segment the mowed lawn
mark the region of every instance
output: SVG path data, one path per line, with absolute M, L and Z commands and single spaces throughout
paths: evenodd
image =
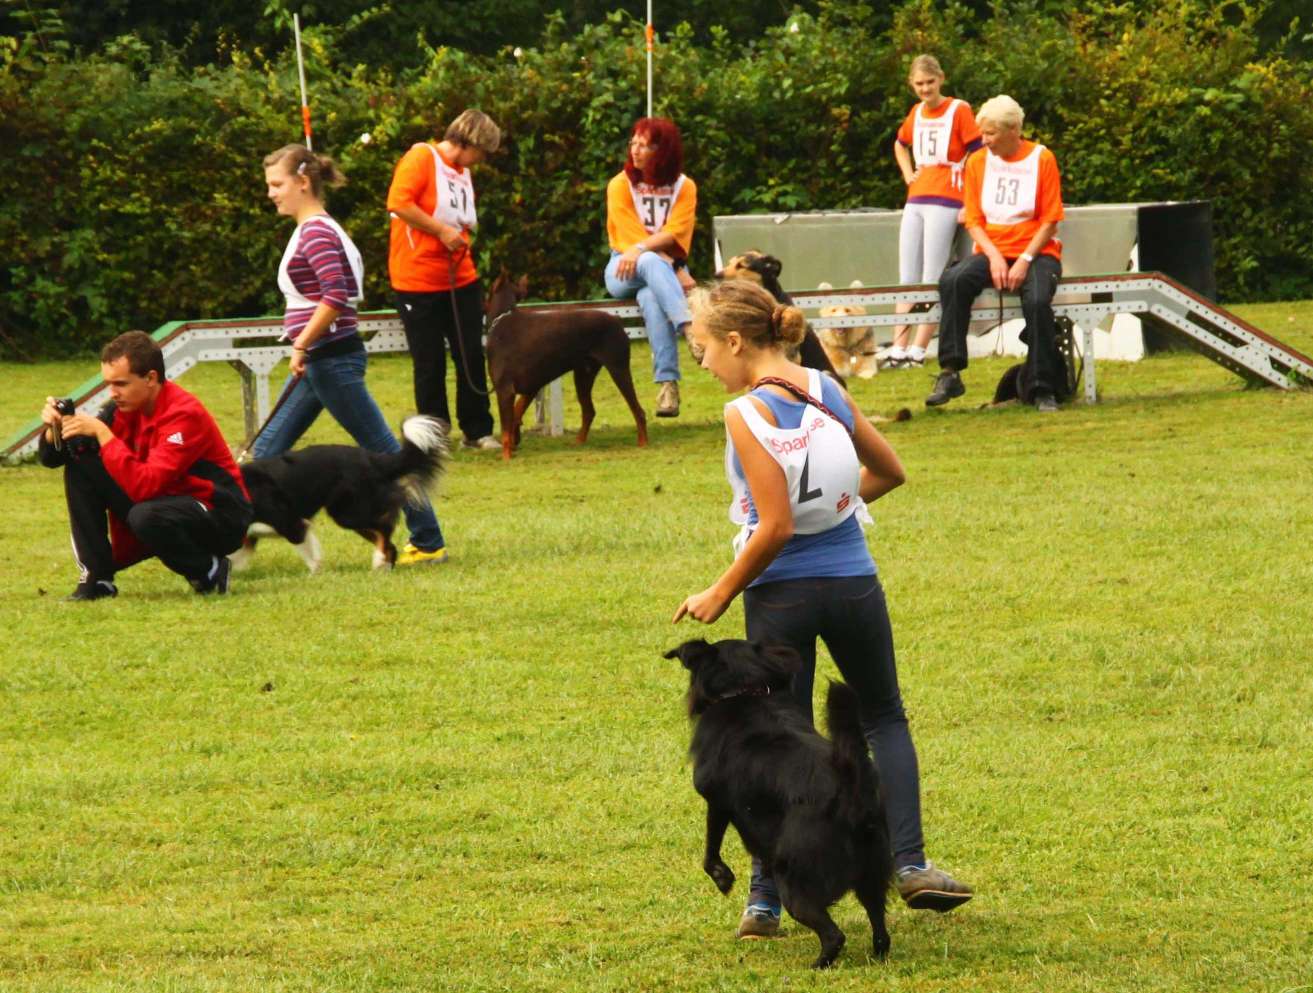
M 686 360 L 683 416 L 651 423 L 651 447 L 637 450 L 629 415 L 606 377 L 598 381 L 599 423 L 587 447 L 529 434 L 511 465 L 485 453 L 457 453 L 436 501 L 452 554 L 449 566 L 373 575 L 366 543 L 323 522 L 326 569 L 312 579 L 286 544 L 270 540 L 227 598 L 201 599 L 155 562 L 122 573 L 117 601 L 62 604 L 75 583 L 59 476 L 35 466 L 0 469 L 0 990 L 47 991 L 872 991 L 1285 991 L 1313 989 L 1313 509 L 1313 394 L 1257 389 L 1191 352 L 1099 366 L 1104 402 L 1043 418 L 1026 409 L 980 410 L 1008 359 L 973 364 L 966 397 L 939 413 L 923 409 L 932 371 L 886 373 L 853 389 L 869 412 L 912 408 L 913 420 L 887 427 L 910 481 L 875 507 L 870 539 L 892 607 L 903 687 L 920 755 L 929 853 L 978 889 L 975 901 L 947 917 L 891 908 L 892 957 L 873 962 L 863 913 L 851 897 L 834 909 L 850 943 L 832 972 L 809 973 L 816 939 L 792 921 L 775 943 L 733 939 L 749 867 L 734 836 L 726 848 L 741 884 L 727 901 L 700 871 L 703 809 L 689 782 L 683 670 L 660 654 L 686 637 L 741 635 L 738 605 L 711 629 L 669 623 L 682 597 L 709 584 L 730 557 L 720 386 Z M 0 433 L 16 431 L 48 393 L 65 393 L 96 369 L 88 360 L 3 368 Z M 183 376 L 237 439 L 241 394 L 233 371 L 213 366 Z M 1259 326 L 1313 354 L 1313 304 L 1240 307 Z M 369 381 L 394 424 L 411 405 L 407 359 L 373 360 Z M 645 345 L 632 355 L 644 404 L 653 404 Z M 327 421 L 308 440 L 343 439 Z

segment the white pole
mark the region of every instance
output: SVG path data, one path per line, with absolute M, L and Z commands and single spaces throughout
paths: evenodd
M 646 116 L 652 117 L 653 68 L 654 29 L 653 22 L 653 0 L 647 0 L 646 47 L 647 97 L 646 107 L 647 109 Z
M 301 110 L 306 147 L 312 151 L 310 108 L 308 104 L 299 22 L 299 14 L 294 13 L 293 18 L 301 101 Z

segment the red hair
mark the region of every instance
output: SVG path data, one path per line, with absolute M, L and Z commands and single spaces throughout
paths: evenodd
M 682 141 L 678 127 L 669 119 L 657 117 L 643 117 L 636 122 L 631 133 L 631 139 L 636 136 L 655 146 L 651 167 L 647 176 L 642 175 L 634 164 L 631 152 L 627 152 L 624 170 L 632 183 L 645 182 L 655 185 L 664 186 L 673 184 L 683 171 L 683 158 Z

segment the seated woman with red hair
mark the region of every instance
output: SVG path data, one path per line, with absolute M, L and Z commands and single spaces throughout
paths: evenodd
M 654 380 L 658 385 L 656 416 L 671 417 L 679 415 L 679 360 L 677 342 L 691 319 L 685 293 L 695 285 L 685 265 L 695 224 L 696 184 L 683 174 L 682 143 L 677 125 L 665 118 L 641 118 L 633 128 L 625 167 L 607 185 L 607 231 L 612 254 L 605 271 L 606 289 L 617 299 L 635 298 L 643 315 L 653 357 Z

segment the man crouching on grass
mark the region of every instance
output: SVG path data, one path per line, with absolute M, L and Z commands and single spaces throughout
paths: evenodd
M 197 593 L 226 593 L 230 568 L 226 555 L 239 547 L 254 514 L 240 472 L 212 416 L 194 396 L 166 379 L 160 347 L 144 331 L 130 331 L 112 340 L 101 353 L 101 371 L 112 399 L 98 418 L 59 411 L 56 399 L 48 397 L 41 416 L 46 428 L 40 439 L 39 458 L 46 467 L 64 467 L 65 489 L 75 557 L 81 570 L 80 582 L 69 600 L 94 600 L 117 595 L 115 572 L 155 555 L 168 567 L 186 578 Z

